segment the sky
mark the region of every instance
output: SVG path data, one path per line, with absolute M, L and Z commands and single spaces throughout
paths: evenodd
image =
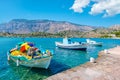
M 0 0 L 0 23 L 3 23 L 8 22 L 13 19 L 27 19 L 32 20 L 41 19 L 45 19 L 59 21 L 66 21 L 74 23 L 83 25 L 98 26 L 98 27 L 100 26 L 109 27 L 116 24 L 120 24 L 120 0 Z

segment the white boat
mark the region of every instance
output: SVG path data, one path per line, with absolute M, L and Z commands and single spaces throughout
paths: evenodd
M 21 49 L 18 49 L 20 50 L 13 48 L 15 49 L 10 50 L 7 54 L 8 61 L 9 60 L 13 60 L 16 64 L 17 66 L 21 65 L 29 67 L 30 67 L 45 68 L 46 70 L 49 66 L 51 61 L 52 55 L 52 54 L 49 50 L 45 50 L 47 51 L 43 53 L 41 52 L 37 52 L 37 51 L 33 54 L 37 54 L 33 56 L 28 55 L 26 52 L 21 52 Z M 28 46 L 27 43 L 23 43 L 26 45 L 23 46 L 26 46 L 27 44 L 27 48 Z
M 68 49 L 77 50 L 86 50 L 87 48 L 87 44 L 82 43 L 78 42 L 71 42 L 69 39 L 65 38 L 64 37 L 63 42 L 55 42 L 56 46 L 60 48 Z
M 93 40 L 87 39 L 86 40 L 87 44 L 89 45 L 98 46 L 102 46 L 102 42 L 97 42 Z

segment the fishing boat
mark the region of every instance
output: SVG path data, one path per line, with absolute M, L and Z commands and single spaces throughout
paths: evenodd
M 98 46 L 102 46 L 102 42 L 97 42 L 93 40 L 87 39 L 86 40 L 87 44 L 89 45 Z
M 79 50 L 86 50 L 87 48 L 87 44 L 79 42 L 73 42 L 69 39 L 67 38 L 65 38 L 64 37 L 63 42 L 55 42 L 56 46 L 60 48 L 66 49 Z
M 44 51 L 46 52 L 41 52 L 38 48 L 34 47 L 33 44 L 26 42 L 23 43 L 19 45 L 19 49 L 18 47 L 16 48 L 11 49 L 7 54 L 8 60 L 13 60 L 16 64 L 17 66 L 21 65 L 29 67 L 30 67 L 45 68 L 46 70 L 49 66 L 52 58 L 52 53 L 48 50 Z M 31 51 L 31 56 L 29 52 Z

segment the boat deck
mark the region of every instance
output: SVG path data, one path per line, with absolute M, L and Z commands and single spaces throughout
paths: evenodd
M 101 51 L 99 54 L 99 56 L 97 60 L 96 59 L 96 63 L 92 63 L 88 62 L 87 63 L 77 67 L 70 69 L 66 71 L 64 71 L 55 75 L 49 77 L 45 80 L 119 80 L 120 78 L 120 46 L 117 47 L 113 48 L 112 48 L 108 50 L 109 54 L 104 52 L 105 51 Z

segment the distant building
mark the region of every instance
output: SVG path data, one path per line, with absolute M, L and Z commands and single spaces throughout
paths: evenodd
M 109 34 L 107 35 L 112 37 L 110 38 L 116 38 L 116 35 L 114 34 Z

